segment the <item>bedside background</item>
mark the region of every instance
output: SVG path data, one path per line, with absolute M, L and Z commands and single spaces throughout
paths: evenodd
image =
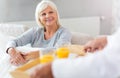
M 82 17 L 97 16 L 101 17 L 100 20 L 101 20 L 100 27 L 100 34 L 111 34 L 113 30 L 114 26 L 112 25 L 114 24 L 113 21 L 113 1 L 116 1 L 114 0 L 51 0 L 57 5 L 60 15 L 61 18 L 65 18 Z M 0 17 L 0 22 L 23 21 L 34 20 L 34 14 L 36 5 L 42 0 L 0 0 L 0 11 L 1 9 L 0 15 L 1 19 Z

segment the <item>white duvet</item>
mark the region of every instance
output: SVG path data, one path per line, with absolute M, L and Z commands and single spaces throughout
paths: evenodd
M 11 37 L 6 35 L 2 33 L 0 33 L 0 78 L 11 78 L 10 73 L 9 75 L 9 71 L 13 69 L 14 68 L 9 62 L 9 56 L 6 54 L 5 49 L 6 45 L 8 41 L 8 39 L 9 41 Z
M 0 51 L 0 78 L 12 78 L 9 73 L 11 71 L 15 69 L 15 66 L 12 66 L 9 62 L 9 56 L 2 51 Z

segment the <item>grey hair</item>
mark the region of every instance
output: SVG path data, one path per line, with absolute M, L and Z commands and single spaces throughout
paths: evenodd
M 35 17 L 36 21 L 39 26 L 43 26 L 43 25 L 40 20 L 39 18 L 39 14 L 49 6 L 56 11 L 58 17 L 57 21 L 57 25 L 61 26 L 60 25 L 60 23 L 59 14 L 56 6 L 52 1 L 48 0 L 43 0 L 37 5 L 35 13 Z

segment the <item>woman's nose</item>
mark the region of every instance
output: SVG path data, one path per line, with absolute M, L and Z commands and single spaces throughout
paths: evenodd
M 46 17 L 49 17 L 50 15 L 51 14 L 46 14 Z

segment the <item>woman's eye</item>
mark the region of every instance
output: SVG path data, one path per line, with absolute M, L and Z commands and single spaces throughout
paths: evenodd
M 44 16 L 47 14 L 45 13 L 40 14 L 43 16 Z
M 51 14 L 55 12 L 51 11 L 49 13 Z

